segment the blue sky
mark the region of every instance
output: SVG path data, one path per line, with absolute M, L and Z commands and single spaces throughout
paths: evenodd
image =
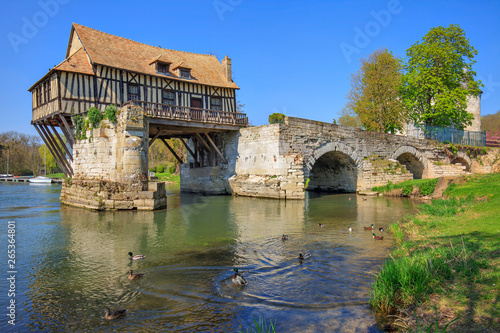
M 41 1 L 3 1 L 0 16 L 0 68 L 3 78 L 0 82 L 1 101 L 0 114 L 0 132 L 11 130 L 35 134 L 31 124 L 31 96 L 27 89 L 64 58 L 72 22 L 151 45 L 198 53 L 213 53 L 220 59 L 227 55 L 232 58 L 233 78 L 240 88 L 236 98 L 246 105 L 244 109 L 253 125 L 266 124 L 269 113 L 280 112 L 287 115 L 329 122 L 338 117 L 350 87 L 350 75 L 359 69 L 359 60 L 377 49 L 386 48 L 399 56 L 404 56 L 407 49 L 422 38 L 432 27 L 459 24 L 472 44 L 478 51 L 474 68 L 483 82 L 482 115 L 496 113 L 500 108 L 500 1 L 410 1 L 406 0 L 360 1 L 255 1 L 243 0 L 127 1 L 39 0 Z

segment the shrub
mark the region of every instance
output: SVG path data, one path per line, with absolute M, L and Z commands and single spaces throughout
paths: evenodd
M 156 168 L 156 172 L 159 173 L 164 173 L 164 171 L 165 167 L 162 165 L 158 165 Z
M 285 115 L 281 113 L 274 113 L 270 115 L 269 114 L 268 120 L 270 124 L 280 123 L 284 123 L 285 121 Z
M 420 194 L 424 196 L 425 196 L 429 195 L 433 193 L 438 181 L 437 177 L 436 179 L 431 179 L 421 184 L 420 183 L 419 190 Z
M 156 166 L 151 168 L 148 170 L 151 172 L 156 172 Z
M 97 127 L 104 117 L 100 110 L 95 107 L 91 107 L 88 111 L 88 119 L 90 123 L 95 128 Z
M 113 123 L 115 123 L 117 120 L 116 113 L 117 115 L 117 109 L 116 105 L 112 104 L 105 107 L 105 115 L 108 120 Z
M 77 115 L 72 118 L 75 128 L 75 135 L 78 140 L 86 139 L 86 130 L 85 121 L 83 117 L 79 115 Z
M 176 167 L 174 164 L 172 167 L 171 165 L 168 169 L 168 172 L 172 174 L 175 173 L 176 169 Z
M 402 189 L 402 194 L 405 196 L 409 196 L 413 191 L 413 184 L 409 184 L 405 185 Z

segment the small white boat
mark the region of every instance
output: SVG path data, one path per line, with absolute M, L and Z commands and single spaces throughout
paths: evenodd
M 44 176 L 37 176 L 37 177 L 29 179 L 29 182 L 34 183 L 52 183 L 52 179 Z

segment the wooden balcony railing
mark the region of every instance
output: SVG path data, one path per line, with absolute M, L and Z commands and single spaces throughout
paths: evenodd
M 248 126 L 248 119 L 244 113 L 229 112 L 196 108 L 148 102 L 144 101 L 133 100 L 126 103 L 122 106 L 133 105 L 142 107 L 149 117 L 167 119 L 191 121 L 195 122 L 242 126 Z

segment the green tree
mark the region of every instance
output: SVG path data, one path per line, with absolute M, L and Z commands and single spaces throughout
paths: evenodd
M 3 148 L 0 155 L 0 173 L 10 173 L 16 175 L 24 175 L 37 174 L 39 171 L 42 164 L 42 161 L 38 153 L 38 149 L 40 145 L 40 139 L 38 136 L 25 134 L 14 131 L 0 133 L 0 144 Z
M 274 113 L 270 115 L 269 116 L 268 120 L 270 124 L 280 123 L 284 123 L 284 121 L 285 115 L 282 113 Z
M 362 125 L 357 115 L 353 112 L 349 110 L 344 107 L 341 111 L 341 115 L 338 119 L 337 122 L 339 125 L 357 127 L 361 129 Z
M 46 163 L 46 167 L 45 165 L 47 175 L 48 174 L 52 173 L 57 170 L 58 170 L 58 166 L 56 161 L 52 154 L 48 148 L 45 144 L 43 144 L 39 147 L 38 152 L 42 162 L 42 170 L 43 168 L 43 164 Z
M 399 90 L 402 80 L 402 64 L 393 54 L 386 49 L 382 49 L 373 52 L 366 58 L 361 60 L 361 68 L 351 76 L 351 89 L 347 95 L 347 103 L 341 111 L 342 115 L 339 121 L 340 124 L 359 127 L 359 125 L 370 131 L 389 132 L 393 133 L 397 130 L 401 130 L 407 119 L 405 110 L 399 95 Z
M 430 125 L 463 129 L 466 125 L 470 125 L 474 116 L 466 111 L 468 96 L 479 96 L 482 82 L 474 80 L 476 73 L 472 70 L 472 66 L 475 62 L 473 59 L 477 52 L 470 44 L 460 26 L 452 24 L 446 28 L 441 26 L 433 28 L 423 37 L 422 41 L 414 44 L 406 51 L 407 61 L 404 68 L 405 72 L 401 92 L 403 101 L 413 120 L 417 123 L 424 123 Z

